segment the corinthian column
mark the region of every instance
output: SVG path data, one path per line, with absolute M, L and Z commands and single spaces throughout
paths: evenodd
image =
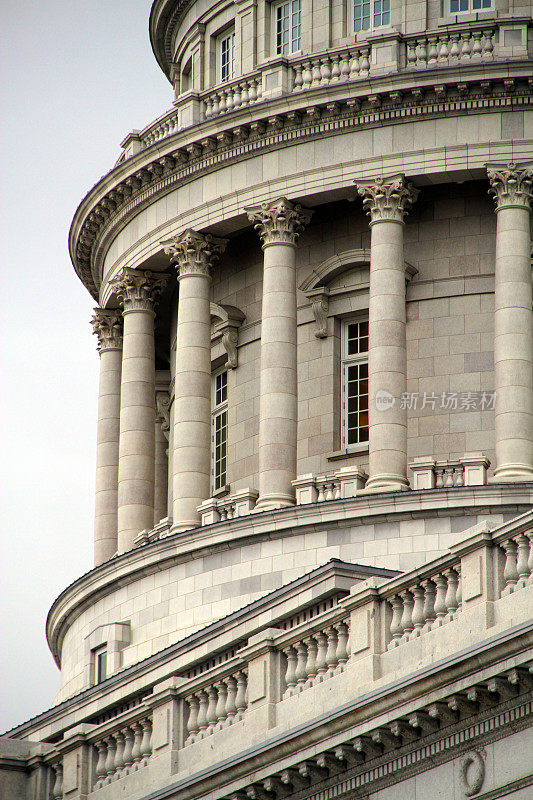
M 264 254 L 261 343 L 259 446 L 259 498 L 255 508 L 259 511 L 291 505 L 295 503 L 292 482 L 296 477 L 297 417 L 297 321 L 295 248 L 300 234 L 310 219 L 311 213 L 283 198 L 246 211 L 260 236 Z
M 120 401 L 123 320 L 120 311 L 95 308 L 91 322 L 94 334 L 98 336 L 98 349 L 100 356 L 100 367 L 97 434 L 94 542 L 94 562 L 96 566 L 111 558 L 117 552 L 117 513 Z
M 124 331 L 122 367 L 118 482 L 118 553 L 132 549 L 134 537 L 143 529 L 152 529 L 154 521 L 155 432 L 155 367 L 154 334 L 155 305 L 168 278 L 163 276 L 127 268 L 111 285 L 123 308 Z
M 172 463 L 173 477 L 173 531 L 182 531 L 197 527 L 201 522 L 196 508 L 209 497 L 211 464 L 211 342 L 210 297 L 211 269 L 225 248 L 226 241 L 190 230 L 162 243 L 166 253 L 170 255 L 178 273 L 179 291 L 177 326 L 173 445 Z
M 533 169 L 510 164 L 489 166 L 488 174 L 496 204 L 497 223 L 495 265 L 495 323 L 494 346 L 495 378 L 495 436 L 496 464 L 493 481 L 502 482 L 533 481 L 533 334 L 530 221 L 530 204 L 533 193 Z
M 407 410 L 401 408 L 400 399 L 406 388 L 406 285 L 403 246 L 404 216 L 419 193 L 401 174 L 389 178 L 357 183 L 358 191 L 363 198 L 363 205 L 370 217 L 371 245 L 369 308 L 369 477 L 365 490 L 373 492 L 409 489 L 407 475 Z

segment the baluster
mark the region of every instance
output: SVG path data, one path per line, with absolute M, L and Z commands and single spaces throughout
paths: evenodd
M 456 595 L 458 583 L 458 578 L 454 569 L 450 569 L 445 572 L 448 584 L 445 598 L 445 602 L 447 610 L 447 616 L 449 620 L 453 620 L 455 616 L 458 605 Z
M 332 58 L 331 65 L 332 63 L 331 72 L 331 80 L 337 82 L 339 79 L 341 74 L 340 67 L 340 55 L 338 54 Z
M 457 576 L 456 597 L 457 607 L 456 612 L 456 616 L 461 612 L 462 608 L 462 585 L 461 564 L 459 563 L 454 569 Z
M 401 620 L 402 636 L 402 641 L 408 641 L 413 628 L 412 614 L 414 603 L 413 596 L 409 590 L 405 590 L 400 593 L 403 603 L 403 612 Z
M 152 753 L 151 740 L 152 727 L 150 719 L 141 720 L 141 724 L 143 732 L 143 736 L 141 746 L 142 765 L 146 765 Z
M 312 62 L 312 76 L 311 87 L 316 87 L 320 85 L 321 81 L 320 58 Z
M 517 587 L 522 587 L 527 584 L 530 572 L 528 564 L 529 554 L 529 539 L 524 534 L 520 534 L 515 540 L 518 546 L 517 557 L 517 572 L 518 576 Z
M 417 66 L 425 66 L 427 62 L 427 40 L 425 38 L 417 40 L 417 56 L 418 54 Z
M 241 106 L 242 102 L 240 86 L 240 84 L 235 84 L 233 88 L 233 108 L 238 108 Z
M 233 87 L 228 87 L 226 90 L 226 111 L 229 112 L 233 109 L 235 105 L 234 98 L 234 91 Z
M 337 666 L 337 660 L 336 656 L 337 650 L 337 630 L 332 626 L 327 629 L 327 650 L 326 654 L 327 674 L 329 676 L 333 675 Z
M 512 593 L 518 580 L 518 573 L 516 568 L 517 552 L 517 545 L 512 539 L 503 543 L 502 546 L 506 555 L 506 560 L 503 574 L 505 585 L 502 595 Z
M 334 484 L 334 499 L 336 500 L 341 498 L 341 488 L 340 481 L 336 480 Z
M 423 586 L 425 596 L 423 613 L 424 619 L 424 624 L 427 630 L 431 630 L 435 616 L 435 604 L 436 590 L 433 581 L 429 580 L 422 581 L 422 588 Z
M 446 488 L 453 487 L 454 483 L 453 474 L 454 469 L 453 466 L 446 466 L 444 469 L 444 475 L 443 486 Z
M 454 484 L 456 487 L 460 487 L 464 486 L 464 467 L 461 465 L 455 467 L 454 478 Z
M 313 685 L 317 672 L 317 652 L 318 650 L 317 643 L 312 636 L 304 641 L 307 648 L 307 655 L 306 670 L 307 678 L 306 685 L 309 686 Z
M 334 499 L 334 495 L 333 491 L 334 485 L 333 483 L 327 482 L 325 485 L 325 501 L 329 501 Z
M 434 609 L 436 616 L 434 626 L 438 627 L 442 625 L 447 612 L 447 607 L 445 602 L 445 598 L 447 593 L 447 582 L 446 577 L 442 574 L 438 574 L 433 580 L 436 586 L 436 596 Z
M 205 110 L 205 118 L 208 119 L 213 115 L 213 101 L 211 97 L 207 97 L 204 102 Z
M 261 100 L 262 96 L 262 77 L 258 76 L 256 80 L 256 98 L 258 101 Z
M 425 601 L 425 593 L 423 588 L 421 585 L 417 585 L 412 589 L 412 593 L 414 600 L 412 615 L 413 631 L 413 637 L 418 637 L 421 633 L 425 623 L 424 609 Z
M 189 707 L 189 714 L 187 724 L 188 737 L 194 742 L 195 737 L 199 730 L 198 722 L 199 706 L 199 699 L 193 694 L 187 699 Z
M 227 699 L 227 687 L 224 681 L 220 681 L 215 684 L 217 690 L 218 700 L 216 707 L 216 728 L 221 729 L 227 717 L 226 707 Z
M 413 40 L 407 43 L 407 64 L 412 67 L 416 65 L 417 58 L 416 49 L 416 40 Z
M 237 719 L 242 719 L 247 707 L 247 677 L 245 673 L 241 671 L 239 671 L 236 676 L 237 680 L 237 693 L 235 702 L 237 709 Z
M 203 738 L 206 732 L 207 726 L 208 725 L 207 720 L 208 696 L 204 690 L 201 690 L 197 695 L 199 701 L 199 705 L 198 718 L 197 722 L 199 730 L 198 734 L 198 738 Z
M 435 34 L 427 37 L 428 46 L 427 49 L 427 63 L 432 65 L 436 63 L 438 59 L 438 53 L 437 44 L 438 38 Z
M 360 64 L 360 75 L 368 75 L 370 68 L 370 62 L 369 58 L 370 54 L 370 48 L 366 47 L 361 49 Z
M 320 67 L 321 77 L 321 84 L 324 85 L 329 83 L 332 75 L 331 71 L 330 60 L 329 58 L 321 59 Z
M 123 774 L 129 774 L 133 761 L 133 755 L 132 755 L 134 739 L 134 735 L 132 730 L 130 727 L 126 727 L 123 732 L 125 741 L 123 756 Z
M 459 33 L 455 33 L 450 36 L 450 43 L 451 41 L 449 55 L 450 59 L 458 59 L 460 54 L 460 46 L 459 48 L 460 35 Z
M 473 38 L 472 57 L 481 57 L 482 53 L 482 48 L 481 39 L 483 35 L 483 31 L 473 31 Z
M 343 82 L 349 80 L 350 76 L 350 56 L 349 52 L 341 53 L 340 70 L 340 78 Z
M 104 785 L 104 781 L 106 774 L 107 746 L 105 739 L 96 743 L 96 747 L 98 754 L 98 760 L 95 768 L 96 780 L 94 787 L 96 789 Z
M 448 61 L 448 43 L 449 39 L 448 36 L 443 35 L 440 39 L 439 43 L 438 54 L 438 61 Z
M 325 490 L 326 486 L 325 482 L 317 478 L 316 487 L 317 485 L 317 502 L 321 502 L 324 501 L 325 497 Z
M 234 720 L 237 713 L 236 701 L 237 689 L 237 680 L 233 677 L 229 677 L 226 681 L 227 689 L 226 712 L 226 724 L 231 725 Z
M 215 686 L 210 686 L 207 688 L 208 700 L 208 705 L 206 714 L 207 720 L 207 726 L 206 735 L 211 734 L 217 721 L 216 710 L 218 699 L 217 691 Z
M 352 58 L 351 59 L 349 79 L 353 80 L 358 78 L 360 73 L 360 52 L 357 50 L 351 54 Z
M 390 631 L 392 638 L 388 645 L 388 649 L 391 649 L 399 645 L 402 635 L 403 630 L 402 628 L 401 621 L 403 614 L 403 601 L 399 595 L 395 595 L 388 601 L 392 608 L 392 618 L 390 626 Z
M 530 531 L 526 533 L 527 538 L 528 536 L 530 551 L 529 549 L 528 567 L 530 575 L 529 578 L 529 582 L 531 582 L 533 578 L 533 531 Z
M 284 652 L 287 660 L 287 667 L 285 677 L 286 690 L 287 696 L 291 696 L 293 694 L 297 681 L 296 675 L 297 655 L 295 648 L 293 646 L 289 646 Z
M 305 90 L 310 88 L 313 78 L 311 62 L 307 61 L 302 64 L 302 88 Z
M 214 116 L 218 116 L 220 112 L 220 107 L 218 94 L 214 94 L 212 97 L 212 115 Z
M 307 680 L 307 672 L 306 668 L 307 660 L 307 648 L 305 642 L 301 642 L 296 644 L 297 661 L 295 673 L 296 683 L 296 690 L 301 691 L 304 687 Z
M 53 764 L 53 769 L 55 774 L 55 778 L 52 793 L 52 797 L 56 800 L 62 800 L 63 796 L 63 767 L 61 763 Z
M 488 59 L 493 59 L 493 54 L 494 46 L 493 37 L 494 31 L 488 28 L 484 33 L 482 48 L 483 48 L 482 57 Z
M 221 91 L 218 95 L 219 100 L 218 109 L 218 113 L 221 114 L 226 112 L 226 95 L 224 91 Z
M 349 655 L 347 647 L 348 643 L 349 633 L 348 625 L 344 622 L 340 622 L 336 627 L 338 640 L 336 653 L 337 667 L 337 672 L 342 672 L 349 658 Z
M 142 757 L 141 750 L 142 736 L 143 732 L 142 727 L 138 721 L 132 726 L 134 733 L 134 743 L 132 751 L 132 755 L 133 763 L 132 770 L 138 769 Z
M 116 747 L 114 763 L 115 775 L 117 778 L 121 777 L 123 766 L 124 768 L 124 757 L 123 759 L 125 744 L 125 740 L 124 735 L 122 731 L 119 731 L 114 735 L 116 743 Z
M 444 484 L 444 469 L 441 467 L 436 467 L 435 469 L 436 481 L 436 488 L 443 488 Z
M 256 79 L 252 78 L 248 83 L 248 93 L 249 103 L 254 103 L 257 99 Z
M 470 36 L 470 31 L 465 31 L 461 33 L 461 56 L 460 56 L 462 60 L 469 60 L 471 55 Z
M 303 68 L 303 64 L 296 64 L 293 69 L 294 71 L 293 87 L 293 91 L 299 91 L 302 89 L 303 81 L 303 74 L 302 76 Z
M 249 102 L 248 84 L 246 81 L 240 84 L 240 98 L 241 106 L 248 106 Z
M 109 783 L 112 781 L 114 773 L 114 765 L 115 759 L 116 745 L 115 740 L 113 736 L 106 737 L 107 753 L 107 757 L 105 765 L 107 778 L 105 782 Z
M 327 662 L 326 657 L 328 646 L 328 641 L 327 636 L 322 632 L 318 632 L 315 637 L 317 642 L 317 652 L 316 667 L 317 669 L 316 682 L 322 682 L 327 671 Z

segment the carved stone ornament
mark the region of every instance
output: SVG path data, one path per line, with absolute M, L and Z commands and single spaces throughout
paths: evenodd
M 491 186 L 488 191 L 493 195 L 496 203 L 496 210 L 509 206 L 520 206 L 529 209 L 533 192 L 533 172 L 532 168 L 520 167 L 514 163 L 506 165 L 495 165 L 486 167 Z
M 187 228 L 183 233 L 161 242 L 166 254 L 170 256 L 172 262 L 176 267 L 178 274 L 178 280 L 189 275 L 197 275 L 210 277 L 212 268 L 226 248 L 227 240 L 215 237 L 210 234 L 203 234 Z
M 386 221 L 403 222 L 404 218 L 410 207 L 418 196 L 419 192 L 411 183 L 407 182 L 404 175 L 398 175 L 387 178 L 377 178 L 370 181 L 361 181 L 356 183 L 358 193 L 363 199 L 363 205 L 371 220 L 370 225 L 379 222 Z
M 477 794 L 481 789 L 484 781 L 485 773 L 485 764 L 482 755 L 476 750 L 471 750 L 464 754 L 460 761 L 459 768 L 459 777 L 462 789 L 466 797 L 471 797 Z
M 160 423 L 162 432 L 168 442 L 169 441 L 170 421 L 170 398 L 169 391 L 165 390 L 157 389 L 155 394 L 156 408 L 156 420 Z
M 211 303 L 211 317 L 214 322 L 212 328 L 212 340 L 216 339 L 220 335 L 222 339 L 222 344 L 227 354 L 227 364 L 228 368 L 233 369 L 238 366 L 238 353 L 239 329 L 245 317 L 242 311 L 236 307 Z
M 94 333 L 98 338 L 97 348 L 100 353 L 106 350 L 121 350 L 123 341 L 123 320 L 121 310 L 94 308 L 94 315 L 91 319 L 91 323 Z
M 281 198 L 272 202 L 262 203 L 260 207 L 246 208 L 249 220 L 254 223 L 254 228 L 258 231 L 263 247 L 278 243 L 295 245 L 300 235 L 312 217 L 312 211 L 303 208 L 298 204 L 294 204 L 285 198 Z
M 141 271 L 125 267 L 121 275 L 112 280 L 110 284 L 125 312 L 137 310 L 153 312 L 161 294 L 168 280 L 167 275 L 145 271 Z
M 329 306 L 329 289 L 326 287 L 320 287 L 306 293 L 311 303 L 316 325 L 315 338 L 326 338 L 328 335 L 327 323 Z

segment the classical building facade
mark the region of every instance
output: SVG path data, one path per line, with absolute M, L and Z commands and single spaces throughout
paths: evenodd
M 531 746 L 533 527 L 533 346 L 531 258 L 533 27 L 530 0 L 155 0 L 149 19 L 154 54 L 174 89 L 173 109 L 124 139 L 118 162 L 83 199 L 72 222 L 69 244 L 75 270 L 97 303 L 92 321 L 100 356 L 94 567 L 62 592 L 50 609 L 46 635 L 63 680 L 52 708 L 2 738 L 1 772 L 7 798 L 83 800 L 248 800 L 354 798 L 389 800 L 531 798 L 533 779 L 526 754 Z

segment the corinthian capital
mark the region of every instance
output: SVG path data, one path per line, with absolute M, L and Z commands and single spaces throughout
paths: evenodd
M 514 163 L 506 165 L 493 165 L 486 168 L 491 185 L 488 191 L 494 196 L 497 211 L 506 206 L 521 206 L 529 209 L 533 191 L 533 169 L 525 167 L 520 167 Z
M 212 268 L 225 249 L 227 241 L 208 234 L 199 233 L 191 229 L 187 229 L 182 233 L 168 240 L 161 242 L 164 248 L 165 253 L 169 255 L 178 272 L 178 280 L 189 275 L 197 275 L 210 277 Z
M 407 182 L 404 175 L 396 175 L 388 178 L 377 178 L 370 181 L 361 181 L 356 183 L 358 193 L 363 199 L 363 206 L 370 217 L 372 224 L 383 221 L 392 221 L 402 223 L 407 212 L 420 193 L 411 183 Z
M 93 332 L 98 338 L 97 348 L 100 353 L 106 350 L 118 350 L 122 349 L 123 334 L 123 322 L 122 313 L 118 310 L 113 310 L 94 308 L 94 315 L 91 320 Z
M 254 228 L 258 231 L 263 247 L 272 244 L 278 243 L 295 245 L 300 235 L 312 217 L 312 211 L 303 208 L 298 204 L 294 204 L 285 198 L 281 198 L 271 202 L 263 203 L 259 206 L 245 209 L 250 221 L 254 223 Z
M 109 283 L 125 312 L 134 310 L 139 311 L 154 311 L 162 291 L 168 280 L 168 276 L 148 271 L 140 271 L 126 267 L 121 274 Z

